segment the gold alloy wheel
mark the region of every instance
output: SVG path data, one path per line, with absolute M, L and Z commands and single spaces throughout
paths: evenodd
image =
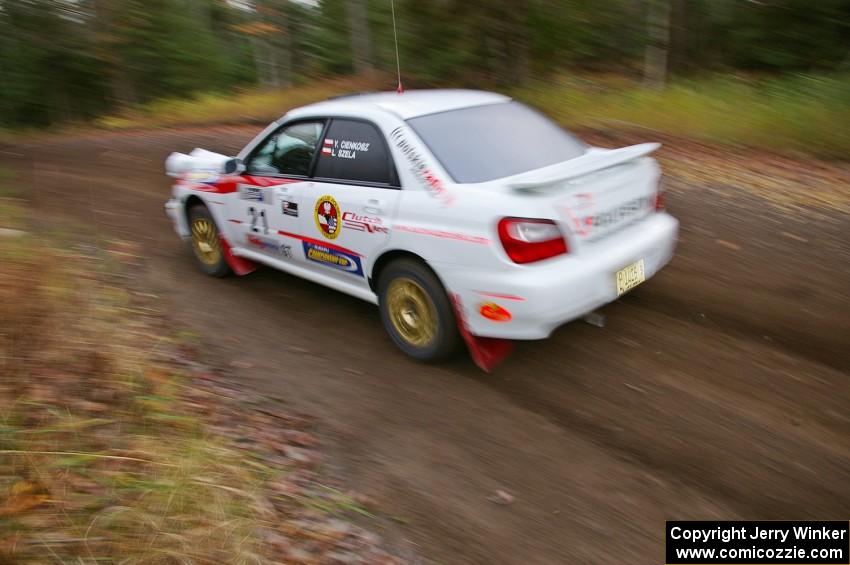
M 406 277 L 395 278 L 391 283 L 387 291 L 387 303 L 389 318 L 398 335 L 407 343 L 415 347 L 425 347 L 432 343 L 436 337 L 437 331 L 437 318 L 436 309 L 431 299 L 421 285 Z
M 198 259 L 206 265 L 213 266 L 217 264 L 221 258 L 221 250 L 218 232 L 215 225 L 211 219 L 201 217 L 193 220 L 191 227 L 191 233 L 193 249 Z

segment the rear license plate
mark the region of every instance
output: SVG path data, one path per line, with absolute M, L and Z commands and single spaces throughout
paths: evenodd
M 616 273 L 617 292 L 618 296 L 630 290 L 645 281 L 644 259 L 640 260 L 627 266 Z

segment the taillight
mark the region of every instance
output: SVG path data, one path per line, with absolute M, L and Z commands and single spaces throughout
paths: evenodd
M 663 182 L 659 182 L 655 196 L 654 208 L 656 212 L 662 212 L 665 208 L 665 194 L 664 187 Z
M 554 221 L 544 219 L 504 218 L 498 223 L 498 232 L 502 245 L 510 259 L 516 263 L 521 264 L 534 262 L 567 253 L 567 243 Z

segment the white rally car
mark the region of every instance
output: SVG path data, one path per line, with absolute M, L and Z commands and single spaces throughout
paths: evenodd
M 172 153 L 166 164 L 167 172 L 177 179 L 165 208 L 179 234 L 190 241 L 199 267 L 209 275 L 244 274 L 262 263 L 379 305 L 384 327 L 398 347 L 414 358 L 430 361 L 448 356 L 465 340 L 478 364 L 489 369 L 507 350 L 507 340 L 545 339 L 559 326 L 612 301 L 656 273 L 672 258 L 679 223 L 664 211 L 659 167 L 649 155 L 660 145 L 649 143 L 611 150 L 587 146 L 541 114 L 503 95 L 476 91 L 436 90 L 351 95 L 294 109 L 267 127 L 234 158 L 198 149 L 187 155 Z

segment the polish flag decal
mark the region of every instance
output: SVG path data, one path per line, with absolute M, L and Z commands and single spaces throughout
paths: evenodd
M 334 142 L 333 139 L 327 138 L 325 138 L 323 143 L 322 154 L 329 155 L 333 154 L 332 153 L 332 147 Z

